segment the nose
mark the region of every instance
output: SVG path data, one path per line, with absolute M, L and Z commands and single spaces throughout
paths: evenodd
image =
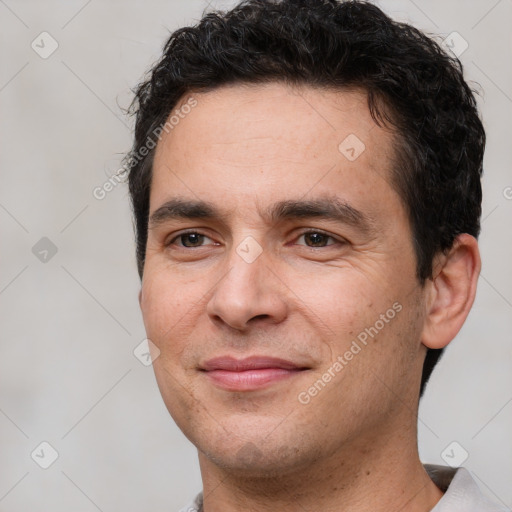
M 249 262 L 243 259 L 234 249 L 229 260 L 229 269 L 215 286 L 207 306 L 207 313 L 214 322 L 225 324 L 239 331 L 245 331 L 257 323 L 264 322 L 274 325 L 281 322 L 287 317 L 287 305 L 282 283 L 274 271 L 270 268 L 268 260 L 263 252 L 255 261 Z

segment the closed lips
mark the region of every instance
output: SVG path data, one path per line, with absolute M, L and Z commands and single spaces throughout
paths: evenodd
M 212 358 L 202 365 L 201 369 L 217 387 L 229 391 L 254 391 L 258 389 L 265 388 L 273 384 L 298 374 L 302 371 L 307 369 L 289 361 L 277 358 L 265 357 L 256 356 L 239 360 L 230 356 Z
M 259 356 L 247 358 L 239 360 L 230 356 L 221 356 L 207 361 L 202 365 L 201 369 L 207 371 L 222 370 L 236 372 L 274 368 L 289 370 L 299 370 L 306 369 L 284 359 L 269 357 L 263 357 Z

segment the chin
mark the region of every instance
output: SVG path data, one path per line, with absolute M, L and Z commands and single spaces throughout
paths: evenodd
M 258 479 L 281 477 L 289 473 L 293 473 L 302 465 L 298 459 L 298 453 L 291 453 L 288 449 L 281 447 L 281 449 L 266 449 L 250 441 L 241 446 L 237 446 L 235 451 L 232 447 L 230 451 L 225 450 L 221 451 L 215 448 L 211 451 L 201 452 L 209 461 L 226 472 L 231 473 L 239 478 Z
M 192 435 L 188 437 L 199 450 L 200 456 L 223 470 L 242 478 L 270 478 L 294 473 L 303 466 L 307 467 L 313 460 L 322 454 L 321 444 L 326 444 L 318 439 L 309 439 L 305 432 L 299 433 L 300 429 L 295 424 L 292 432 L 283 425 L 283 418 L 271 418 L 260 418 L 259 422 L 253 417 L 237 423 L 236 427 L 232 424 L 218 425 L 214 432 L 207 430 L 196 436 Z

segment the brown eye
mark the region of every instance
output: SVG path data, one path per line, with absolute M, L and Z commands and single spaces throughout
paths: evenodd
M 204 240 L 205 236 L 197 233 L 186 233 L 188 234 L 181 235 L 180 238 L 184 247 L 193 247 L 200 246 Z
M 181 247 L 189 248 L 200 247 L 204 244 L 204 242 L 208 237 L 199 233 L 195 232 L 190 232 L 186 233 L 183 233 L 174 238 L 168 245 L 177 245 Z
M 316 247 L 323 247 L 334 244 L 334 238 L 331 236 L 321 232 L 317 231 L 312 231 L 308 232 L 302 234 L 299 238 L 299 240 L 303 238 L 304 240 L 304 245 L 315 248 Z

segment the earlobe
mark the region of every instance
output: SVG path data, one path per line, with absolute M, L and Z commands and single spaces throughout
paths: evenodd
M 460 330 L 469 313 L 474 301 L 481 263 L 478 244 L 475 238 L 468 234 L 461 234 L 456 238 L 452 247 L 448 253 L 439 258 L 430 287 L 425 321 L 421 341 L 427 348 L 440 349 L 449 344 Z

